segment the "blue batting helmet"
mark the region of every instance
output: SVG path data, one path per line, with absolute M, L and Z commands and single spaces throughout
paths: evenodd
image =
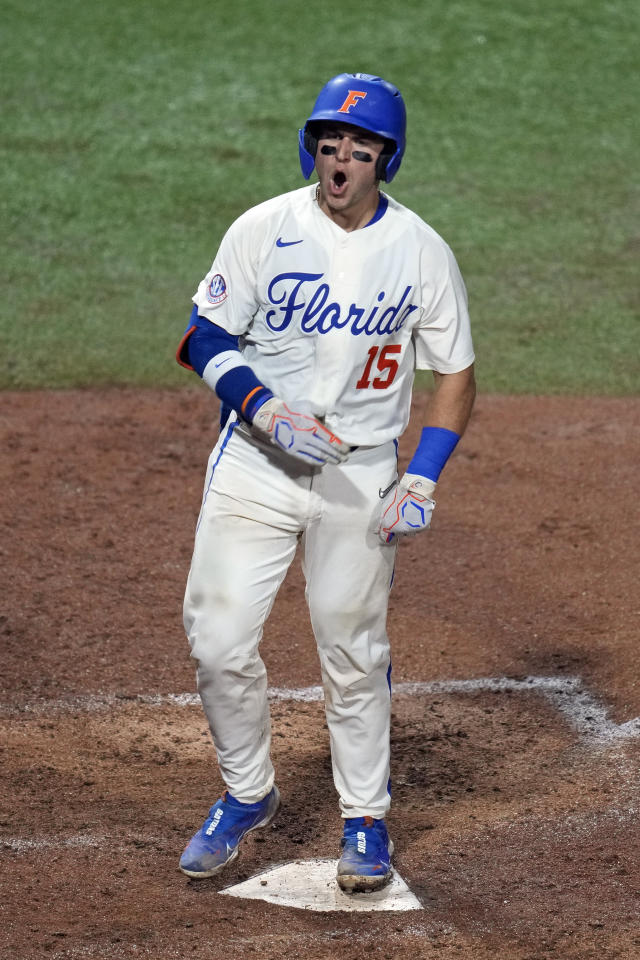
M 318 139 L 317 135 L 319 122 L 328 121 L 352 124 L 376 134 L 385 140 L 385 145 L 376 165 L 376 174 L 379 179 L 390 182 L 400 166 L 406 143 L 406 111 L 404 102 L 399 90 L 392 84 L 379 77 L 361 73 L 349 74 L 345 73 L 334 77 L 321 90 L 310 116 L 299 133 L 299 153 L 302 172 L 306 180 L 314 170 Z

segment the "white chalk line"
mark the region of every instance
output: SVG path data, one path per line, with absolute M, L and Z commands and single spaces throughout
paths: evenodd
M 506 693 L 534 693 L 540 695 L 552 705 L 577 733 L 582 740 L 593 745 L 604 745 L 640 736 L 640 717 L 633 718 L 621 724 L 612 721 L 605 706 L 585 687 L 579 677 L 547 677 L 532 676 L 522 679 L 515 679 L 503 677 L 425 682 L 400 682 L 392 685 L 393 696 L 463 695 L 481 692 Z M 92 695 L 28 702 L 20 706 L 0 705 L 0 713 L 49 715 L 108 710 L 129 704 L 140 704 L 152 707 L 166 705 L 189 706 L 200 705 L 199 695 L 195 693 L 156 695 Z M 318 685 L 300 688 L 271 687 L 267 692 L 271 701 L 321 702 L 324 698 L 322 687 Z
M 84 847 L 95 848 L 104 847 L 109 838 L 105 836 L 96 836 L 78 835 L 65 838 L 54 839 L 47 837 L 38 839 L 13 837 L 1 838 L 0 845 L 19 853 L 27 853 L 34 850 L 65 847 L 74 848 Z
M 394 696 L 464 695 L 481 692 L 502 693 L 536 693 L 545 698 L 589 745 L 606 745 L 640 736 L 640 717 L 619 725 L 611 721 L 604 706 L 584 687 L 580 678 L 530 677 L 519 680 L 503 677 L 445 681 L 397 683 L 393 685 Z M 78 697 L 54 700 L 41 700 L 25 704 L 21 708 L 0 706 L 0 712 L 39 714 L 89 712 L 112 709 L 130 703 L 154 707 L 170 704 L 186 707 L 200 705 L 199 695 L 191 693 L 178 694 L 125 696 L 111 695 Z M 0 839 L 0 846 L 20 856 L 52 848 L 63 849 L 93 848 L 112 850 L 117 847 L 124 851 L 127 847 L 122 838 L 82 834 L 68 837 L 10 837 Z M 324 699 L 321 686 L 302 688 L 269 688 L 269 698 L 274 701 L 319 702 Z M 637 822 L 637 809 L 627 807 L 623 809 L 610 809 L 603 815 L 625 822 L 631 817 Z M 149 837 L 132 837 L 128 842 L 150 844 Z M 583 825 L 579 816 L 571 817 L 573 829 Z M 599 821 L 596 813 L 594 822 Z

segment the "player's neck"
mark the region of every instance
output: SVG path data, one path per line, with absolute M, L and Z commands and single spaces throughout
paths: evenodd
M 378 207 L 380 196 L 377 185 L 356 203 L 342 206 L 328 198 L 323 194 L 320 184 L 317 184 L 316 199 L 319 207 L 325 215 L 329 217 L 339 227 L 348 233 L 366 226 L 374 216 Z

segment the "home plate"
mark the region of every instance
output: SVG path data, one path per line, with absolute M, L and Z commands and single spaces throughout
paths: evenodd
M 243 882 L 221 890 L 222 894 L 243 898 L 264 900 L 279 905 L 314 911 L 405 911 L 422 909 L 420 902 L 411 892 L 399 874 L 394 869 L 391 882 L 383 889 L 375 892 L 350 894 L 344 893 L 336 883 L 336 859 L 313 859 L 296 861 L 279 866 L 255 876 Z

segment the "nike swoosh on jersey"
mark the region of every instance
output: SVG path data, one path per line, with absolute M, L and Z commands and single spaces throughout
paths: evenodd
M 286 247 L 291 245 L 295 245 L 303 242 L 303 240 L 291 241 L 284 241 L 280 236 L 276 241 L 276 246 L 281 247 Z

